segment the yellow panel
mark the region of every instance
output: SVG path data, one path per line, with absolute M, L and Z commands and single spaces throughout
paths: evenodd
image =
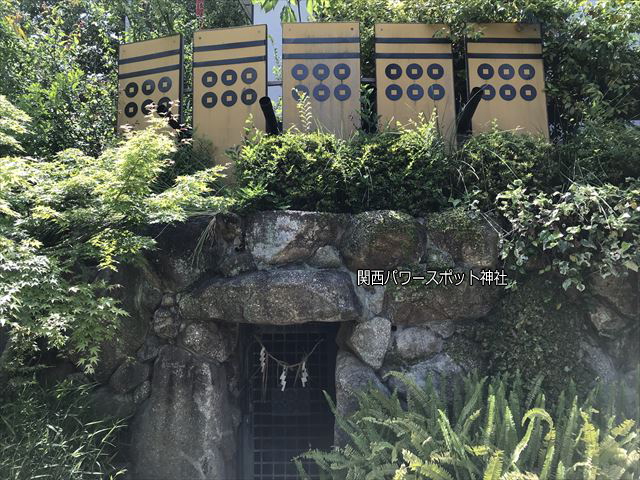
M 225 150 L 241 143 L 247 119 L 252 115 L 254 127 L 264 130 L 264 118 L 258 100 L 267 94 L 267 25 L 254 26 L 196 31 L 194 35 L 193 76 L 193 116 L 194 138 L 211 142 L 215 149 L 216 164 L 229 164 L 229 158 L 224 154 Z
M 164 104 L 168 105 L 172 114 L 181 117 L 181 106 L 183 71 L 183 43 L 180 35 L 161 38 L 128 44 L 120 45 L 119 54 L 118 120 L 118 127 L 127 124 L 131 125 L 134 129 L 144 128 L 147 123 L 145 116 L 149 104 L 153 103 L 158 106 Z
M 474 133 L 489 131 L 494 120 L 501 130 L 514 130 L 549 137 L 540 26 L 536 24 L 511 24 L 477 24 L 471 25 L 472 34 L 467 38 L 466 49 L 469 93 L 474 87 L 483 87 L 483 96 L 472 120 L 472 129 Z
M 412 120 L 416 120 L 422 112 L 427 120 L 436 112 L 441 133 L 452 145 L 455 140 L 456 130 L 452 51 L 448 27 L 440 24 L 376 24 L 375 30 L 377 105 L 381 128 L 394 127 L 398 123 L 405 125 Z
M 283 117 L 285 130 L 293 127 L 304 128 L 297 107 L 298 90 L 307 92 L 312 114 L 312 128 L 329 131 L 343 138 L 350 136 L 360 125 L 359 111 L 360 107 L 360 43 L 358 23 L 292 23 L 283 25 Z

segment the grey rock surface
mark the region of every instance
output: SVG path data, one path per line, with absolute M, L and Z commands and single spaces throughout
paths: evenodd
M 337 248 L 331 245 L 328 245 L 319 247 L 308 261 L 309 265 L 319 268 L 339 268 L 342 264 L 342 260 L 339 252 Z
M 496 267 L 499 258 L 498 249 L 498 243 L 499 235 L 488 219 L 477 216 L 461 209 L 451 209 L 429 215 L 426 219 L 426 223 L 429 241 L 426 246 L 434 252 L 447 252 L 440 254 L 445 256 L 450 255 L 457 264 L 476 269 Z
M 361 313 L 361 306 L 355 294 L 348 273 L 330 270 L 272 270 L 253 272 L 231 278 L 215 279 L 204 283 L 180 299 L 180 311 L 182 318 L 188 321 L 207 320 L 220 320 L 237 323 L 241 322 L 257 324 L 294 324 L 314 321 L 327 322 L 358 320 Z
M 388 319 L 380 317 L 375 317 L 365 322 L 356 324 L 348 340 L 348 345 L 357 356 L 364 362 L 375 369 L 379 369 L 382 365 L 386 353 L 389 346 L 391 335 L 391 324 Z
M 617 378 L 616 368 L 613 361 L 610 356 L 606 354 L 603 350 L 593 343 L 587 340 L 580 340 L 580 346 L 584 355 L 584 359 L 587 366 L 595 375 L 605 382 L 614 382 Z
M 178 479 L 205 480 L 234 478 L 233 459 L 236 426 L 233 422 L 233 406 L 229 403 L 224 368 L 201 361 L 182 349 L 173 346 L 169 346 L 162 351 L 155 364 L 150 397 L 142 406 L 131 427 L 132 435 L 133 477 L 137 480 L 173 480 Z
M 343 228 L 344 216 L 330 213 L 294 211 L 270 211 L 268 212 L 258 212 L 250 216 L 247 223 L 246 244 L 247 249 L 259 265 L 279 265 L 304 261 L 308 259 L 322 246 L 334 244 L 341 234 Z
M 164 339 L 171 339 L 177 337 L 180 327 L 180 322 L 178 318 L 177 311 L 175 308 L 158 308 L 154 313 L 152 325 L 153 330 L 158 337 Z
M 148 364 L 135 361 L 125 361 L 118 367 L 109 380 L 109 384 L 114 391 L 118 393 L 127 393 L 132 391 L 149 377 L 151 368 Z
M 148 380 L 146 380 L 136 388 L 133 393 L 133 400 L 136 405 L 139 405 L 149 397 L 151 392 L 151 382 Z
M 355 396 L 355 392 L 368 390 L 370 387 L 375 388 L 386 394 L 390 394 L 388 390 L 378 377 L 373 369 L 364 363 L 352 354 L 341 349 L 337 354 L 336 365 L 336 408 L 340 415 L 344 416 L 348 416 L 356 410 L 358 403 Z M 344 433 L 340 429 L 336 427 L 335 435 L 337 444 L 344 444 L 346 439 Z
M 391 375 L 387 376 L 390 372 L 398 372 L 405 376 L 407 379 L 421 388 L 424 388 L 429 377 L 433 378 L 434 386 L 438 389 L 443 378 L 452 378 L 463 373 L 463 369 L 451 359 L 449 355 L 445 353 L 440 353 L 429 359 L 410 366 L 398 368 L 383 368 L 382 372 L 385 383 L 391 391 L 397 390 L 399 394 L 406 396 L 407 392 L 406 384 L 400 379 Z
M 600 297 L 621 314 L 631 319 L 638 320 L 640 309 L 640 283 L 639 279 L 640 275 L 636 273 L 630 273 L 626 276 L 615 276 L 611 275 L 605 278 L 597 274 L 593 276 L 590 283 L 590 287 L 594 294 Z
M 90 398 L 90 402 L 93 414 L 97 418 L 115 418 L 122 419 L 132 416 L 136 411 L 136 405 L 131 394 L 123 394 L 114 392 L 109 386 L 100 386 L 91 392 Z
M 188 325 L 181 334 L 180 338 L 182 345 L 190 351 L 221 363 L 227 360 L 233 351 L 234 345 L 232 334 L 227 326 L 219 326 L 213 322 L 195 322 Z
M 440 352 L 443 347 L 443 342 L 439 335 L 428 328 L 422 327 L 409 327 L 398 330 L 394 333 L 393 340 L 394 350 L 402 361 L 409 362 L 426 359 Z
M 406 266 L 414 264 L 420 260 L 424 247 L 424 228 L 415 218 L 400 212 L 386 210 L 366 212 L 351 217 L 351 224 L 344 236 L 341 246 L 341 252 L 347 266 L 351 271 L 371 269 L 389 270 L 399 266 Z
M 598 302 L 589 306 L 588 315 L 590 320 L 600 335 L 607 337 L 613 338 L 625 328 L 629 322 L 629 319 L 622 316 L 618 312 L 602 303 Z
M 486 285 L 481 285 L 476 282 L 472 287 L 466 279 L 459 285 L 438 286 L 412 285 L 403 286 L 399 285 L 388 288 L 385 293 L 384 308 L 383 312 L 394 324 L 403 325 L 424 325 L 428 326 L 433 323 L 452 322 L 477 319 L 489 313 L 499 299 L 502 292 L 501 287 Z

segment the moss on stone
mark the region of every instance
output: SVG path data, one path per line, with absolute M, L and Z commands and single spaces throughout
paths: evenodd
M 448 243 L 457 247 L 464 245 L 470 245 L 481 249 L 484 238 L 484 230 L 479 218 L 476 214 L 463 207 L 456 207 L 437 213 L 430 215 L 427 220 L 427 226 L 430 234 L 436 236 L 446 239 Z
M 532 380 L 540 373 L 545 375 L 544 382 L 551 393 L 557 392 L 565 386 L 570 377 L 580 386 L 586 387 L 589 382 L 589 374 L 582 360 L 579 340 L 583 337 L 584 321 L 584 313 L 580 307 L 568 299 L 562 290 L 557 289 L 557 279 L 538 277 L 533 277 L 522 284 L 519 289 L 506 296 L 485 322 L 479 323 L 473 328 L 475 337 L 487 355 L 489 369 L 493 372 L 521 372 L 525 380 Z

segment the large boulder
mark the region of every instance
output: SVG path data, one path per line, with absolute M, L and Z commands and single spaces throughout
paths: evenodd
M 630 321 L 612 308 L 601 302 L 595 302 L 588 308 L 588 315 L 590 320 L 600 335 L 607 337 L 614 338 L 626 327 L 629 322 Z
M 336 407 L 339 414 L 345 417 L 356 411 L 358 405 L 356 392 L 366 391 L 370 388 L 375 388 L 388 395 L 389 391 L 377 376 L 374 370 L 350 353 L 342 350 L 337 353 L 335 378 L 336 386 Z M 345 434 L 336 425 L 336 443 L 340 445 L 344 444 L 346 440 Z
M 463 208 L 456 208 L 429 215 L 426 219 L 426 224 L 428 235 L 428 252 L 447 252 L 457 264 L 478 269 L 496 267 L 499 258 L 498 249 L 499 236 L 497 230 L 489 220 L 473 214 Z
M 391 374 L 391 372 L 398 372 L 407 380 L 416 385 L 420 388 L 424 388 L 429 378 L 431 378 L 436 388 L 440 388 L 442 381 L 446 379 L 451 379 L 464 373 L 464 371 L 447 353 L 440 353 L 429 359 L 413 365 L 397 368 L 383 368 L 382 372 L 385 383 L 391 391 L 397 390 L 400 395 L 406 396 L 407 392 L 407 386 L 404 380 Z
M 343 231 L 344 215 L 315 212 L 289 211 L 272 211 L 270 212 L 257 212 L 248 219 L 246 234 L 246 247 L 259 265 L 279 265 L 289 263 L 303 262 L 312 257 L 318 248 L 335 243 Z
M 639 275 L 635 273 L 630 273 L 625 276 L 618 276 L 610 275 L 605 278 L 597 274 L 593 276 L 590 282 L 590 289 L 595 295 L 599 297 L 624 316 L 637 321 L 640 310 L 640 288 Z
M 152 327 L 154 332 L 159 338 L 166 339 L 170 339 L 174 338 L 178 335 L 180 327 L 180 321 L 178 317 L 177 307 L 161 307 L 156 310 L 153 316 Z
M 381 270 L 389 270 L 399 266 L 406 266 L 418 263 L 424 249 L 424 233 L 422 225 L 413 217 L 400 212 L 386 210 L 366 212 L 354 216 L 341 244 L 341 252 L 347 266 L 351 271 L 372 269 Z
M 379 316 L 362 323 L 356 324 L 348 340 L 348 345 L 357 356 L 364 362 L 375 369 L 379 369 L 382 365 L 383 360 L 389 346 L 391 335 L 391 322 L 387 319 Z
M 135 361 L 124 361 L 113 374 L 109 380 L 109 384 L 114 391 L 118 393 L 127 393 L 132 391 L 149 377 L 150 373 L 150 367 L 148 364 Z
M 236 426 L 233 421 L 233 408 L 230 404 L 224 368 L 197 359 L 191 354 L 174 346 L 168 346 L 160 354 L 155 364 L 150 397 L 142 406 L 132 425 L 132 442 L 133 480 L 173 480 L 177 479 L 212 480 L 234 478 L 233 463 Z
M 210 216 L 194 217 L 185 222 L 173 225 L 161 225 L 148 233 L 156 239 L 158 248 L 147 255 L 150 263 L 163 281 L 164 291 L 181 291 L 194 282 L 206 271 L 214 270 L 216 266 L 223 257 L 226 250 L 226 243 L 216 235 L 217 231 L 223 229 L 224 216 Z
M 182 319 L 189 321 L 206 320 L 221 320 L 229 322 L 260 324 L 299 324 L 313 321 L 328 322 L 357 320 L 361 313 L 361 306 L 355 294 L 348 273 L 330 270 L 272 270 L 253 272 L 230 278 L 218 278 L 203 283 L 180 299 L 179 304 Z
M 435 324 L 442 325 L 442 322 L 454 322 L 481 318 L 490 312 L 500 297 L 501 287 L 485 285 L 475 282 L 472 286 L 466 278 L 460 285 L 435 286 L 419 284 L 395 285 L 386 288 L 383 313 L 396 325 L 424 325 Z
M 404 362 L 413 362 L 431 357 L 440 352 L 443 347 L 443 342 L 442 338 L 429 328 L 421 327 L 410 327 L 406 328 L 400 328 L 393 334 L 393 354 L 400 360 Z
M 210 360 L 214 360 L 221 363 L 227 360 L 232 353 L 234 346 L 234 341 L 231 330 L 226 326 L 218 325 L 213 322 L 195 322 L 186 326 L 180 337 L 181 344 L 187 349 Z

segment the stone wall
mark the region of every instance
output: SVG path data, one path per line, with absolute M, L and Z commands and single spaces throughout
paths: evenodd
M 96 377 L 103 385 L 95 394 L 96 408 L 104 414 L 130 416 L 131 479 L 233 479 L 240 412 L 238 332 L 240 324 L 297 324 L 309 322 L 341 322 L 336 370 L 337 407 L 344 414 L 355 408 L 354 391 L 372 385 L 385 392 L 404 387 L 387 373 L 399 370 L 421 383 L 427 375 L 454 375 L 474 367 L 483 368 L 483 347 L 461 342 L 461 328 L 496 313 L 507 292 L 500 286 L 469 284 L 468 271 L 495 270 L 498 266 L 497 233 L 489 221 L 448 212 L 418 219 L 389 210 L 354 215 L 281 211 L 256 213 L 243 217 L 228 215 L 197 219 L 155 231 L 159 247 L 143 266 L 124 270 L 111 280 L 124 286 L 119 292 L 132 317 L 124 320 L 118 345 L 106 345 Z M 593 294 L 580 314 L 582 355 L 594 376 L 616 379 L 630 363 L 624 342 L 637 328 L 638 297 L 637 278 L 622 280 L 593 280 Z M 391 276 L 386 285 L 358 285 L 358 270 L 411 271 L 416 275 L 429 271 L 468 274 L 458 286 L 395 285 Z

